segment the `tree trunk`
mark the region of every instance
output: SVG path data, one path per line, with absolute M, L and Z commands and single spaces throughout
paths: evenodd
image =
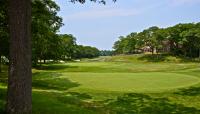
M 199 60 L 200 58 L 200 47 L 199 49 Z
M 157 60 L 159 59 L 159 55 L 158 50 L 159 49 L 155 48 L 156 51 L 154 52 L 156 52 Z
M 0 55 L 0 74 L 2 71 L 2 63 L 1 60 L 2 62 L 1 57 L 1 53 Z
M 153 56 L 154 54 L 154 48 L 151 48 L 151 52 Z
M 40 58 L 40 69 L 42 66 L 42 60 Z
M 188 57 L 187 56 L 187 50 L 185 48 L 184 53 L 184 58 Z
M 8 114 L 31 114 L 32 112 L 32 83 L 31 62 L 31 0 L 9 0 L 9 6 L 8 10 L 9 16 L 9 20 L 10 42 L 10 62 L 9 69 L 8 84 L 7 105 L 6 110 Z

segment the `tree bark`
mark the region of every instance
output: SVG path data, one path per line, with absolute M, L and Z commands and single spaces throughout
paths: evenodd
M 6 112 L 9 114 L 31 114 L 32 112 L 32 83 L 31 62 L 31 0 L 9 0 L 9 5 L 8 9 L 9 21 L 10 43 L 10 63 L 9 67 L 8 86 L 7 101 L 6 108 Z
M 154 54 L 154 48 L 151 48 L 151 52 L 153 56 Z
M 42 65 L 42 60 L 40 58 L 40 69 Z
M 200 47 L 199 49 L 199 60 L 200 58 Z
M 2 62 L 1 57 L 1 53 L 0 55 L 0 74 L 2 71 L 2 63 L 1 60 Z

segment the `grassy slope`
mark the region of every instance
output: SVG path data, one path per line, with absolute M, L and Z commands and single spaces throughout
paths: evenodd
M 149 57 L 145 58 L 142 56 L 117 56 L 115 57 L 106 57 L 90 60 L 84 60 L 84 62 L 78 63 L 59 64 L 49 65 L 44 65 L 42 70 L 33 69 L 33 113 L 50 114 L 94 114 L 117 113 L 121 114 L 128 113 L 132 114 L 136 113 L 143 114 L 169 114 L 173 113 L 180 114 L 200 114 L 200 84 L 198 84 L 200 77 L 200 69 L 198 63 L 184 62 L 180 62 L 183 60 L 175 59 L 172 57 L 164 57 L 166 60 L 154 62 L 156 61 L 149 61 Z M 6 79 L 6 73 L 0 73 L 0 112 L 3 111 L 4 107 L 6 91 L 5 87 Z M 185 87 L 180 89 L 176 89 L 174 88 Z M 166 58 L 171 58 L 168 61 Z M 190 87 L 189 85 L 194 85 Z

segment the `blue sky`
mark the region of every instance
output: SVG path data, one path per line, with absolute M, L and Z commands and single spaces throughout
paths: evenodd
M 150 27 L 155 25 L 159 27 L 166 27 L 181 23 L 196 22 L 200 22 L 200 0 L 119 0 L 115 3 L 112 3 L 111 0 L 107 0 L 107 5 L 96 4 L 91 2 L 86 2 L 86 4 L 82 5 L 78 3 L 75 4 L 68 2 L 70 0 L 55 0 L 57 4 L 61 7 L 61 12 L 60 10 L 59 15 L 63 17 L 63 22 L 65 25 L 61 28 L 60 33 L 73 34 L 77 39 L 78 44 L 94 46 L 100 49 L 112 49 L 113 43 L 117 40 L 119 36 L 127 35 L 132 32 L 139 32 L 146 28 Z

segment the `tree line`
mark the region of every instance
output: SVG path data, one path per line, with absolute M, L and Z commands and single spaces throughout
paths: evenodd
M 84 58 L 91 58 L 96 57 L 100 55 L 100 51 L 96 48 L 95 47 L 78 45 L 77 46 L 76 39 L 73 35 L 69 34 L 57 34 L 59 31 L 60 27 L 63 27 L 62 18 L 57 14 L 59 10 L 60 12 L 60 8 L 54 1 L 50 0 L 33 0 L 32 3 L 32 14 L 31 18 L 32 20 L 31 24 L 32 32 L 31 30 L 32 36 L 32 63 L 33 65 L 37 65 L 42 59 L 45 64 L 46 59 L 47 60 L 68 60 Z M 9 59 L 9 38 L 8 25 L 7 4 L 7 0 L 1 0 L 0 3 L 0 57 L 4 56 L 5 57 Z
M 95 47 L 89 46 L 78 45 L 76 42 L 76 38 L 73 35 L 69 34 L 55 34 L 55 38 L 54 36 L 52 40 L 46 40 L 46 43 L 38 43 L 34 44 L 34 46 L 32 50 L 35 50 L 33 51 L 32 52 L 32 61 L 34 65 L 37 65 L 39 61 L 40 65 L 42 60 L 45 64 L 46 62 L 46 60 L 52 60 L 57 61 L 61 60 L 65 61 L 69 61 L 77 59 L 86 58 L 92 58 L 100 56 L 100 50 Z M 46 39 L 41 39 L 44 40 Z
M 112 50 L 101 50 L 100 52 L 100 56 L 110 56 L 114 55 L 114 51 Z
M 193 58 L 198 57 L 200 58 L 200 23 L 184 23 L 182 24 L 178 24 L 174 26 L 165 28 L 160 28 L 156 26 L 151 27 L 142 31 L 143 32 L 133 32 L 126 36 L 120 36 L 118 41 L 115 42 L 113 48 L 115 49 L 114 52 L 116 54 L 133 54 L 138 53 L 151 52 L 152 54 L 157 53 L 155 54 L 162 53 L 166 53 L 171 54 L 175 56 L 180 56 Z

